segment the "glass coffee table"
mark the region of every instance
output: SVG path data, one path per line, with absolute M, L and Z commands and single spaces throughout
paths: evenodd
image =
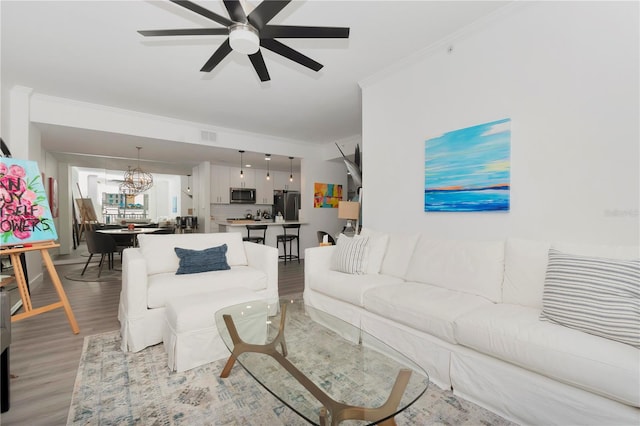
M 394 416 L 414 403 L 427 390 L 429 379 L 425 371 L 409 359 L 359 328 L 325 313 L 304 305 L 302 299 L 274 304 L 257 301 L 227 307 L 215 313 L 217 328 L 231 355 L 221 374 L 222 378 L 228 377 L 236 361 L 267 390 L 311 424 L 322 425 L 337 425 L 344 420 L 360 420 L 359 424 L 377 424 L 395 425 Z

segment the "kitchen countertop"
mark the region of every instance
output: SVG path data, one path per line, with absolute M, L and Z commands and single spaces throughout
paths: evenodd
M 229 222 L 225 220 L 214 220 L 215 223 L 220 226 L 237 227 L 244 227 L 249 224 L 262 225 L 274 226 L 275 225 L 279 226 L 285 224 L 297 224 L 304 225 L 308 222 L 300 221 L 292 221 L 278 222 L 274 222 L 270 220 L 252 221 L 247 220 L 240 222 Z

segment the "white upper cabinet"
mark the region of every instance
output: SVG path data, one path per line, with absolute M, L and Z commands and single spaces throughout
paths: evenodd
M 258 173 L 256 177 L 256 204 L 262 204 L 273 205 L 274 176 L 274 172 L 269 173 L 271 177 L 268 181 L 266 178 L 266 170 L 264 174 Z
M 290 172 L 276 171 L 270 171 L 270 179 L 266 180 L 266 170 L 245 168 L 243 170 L 244 177 L 240 179 L 240 167 L 235 167 L 211 165 L 211 181 L 210 192 L 212 204 L 230 204 L 230 188 L 256 188 L 256 204 L 262 204 L 269 205 L 273 204 L 273 190 L 287 190 L 300 191 L 300 182 L 299 175 L 295 174 L 293 182 L 289 181 Z
M 211 192 L 210 190 L 211 197 L 210 202 L 214 204 L 229 204 L 230 198 L 230 168 L 225 166 L 214 166 L 211 167 Z
M 300 191 L 301 186 L 300 183 L 300 178 L 299 174 L 293 174 L 293 181 L 289 180 L 290 173 L 288 172 L 277 171 L 271 173 L 273 177 L 272 180 L 274 181 L 273 185 L 273 189 L 278 190 L 289 190 Z
M 256 188 L 256 173 L 253 169 L 245 168 L 242 169 L 244 177 L 242 179 L 240 176 L 240 167 L 229 167 L 229 173 L 228 180 L 229 178 L 230 187 L 239 188 Z

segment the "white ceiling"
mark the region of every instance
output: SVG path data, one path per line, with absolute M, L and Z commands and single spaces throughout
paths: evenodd
M 284 43 L 324 65 L 323 69 L 317 73 L 265 49 L 261 50 L 271 77 L 271 82 L 261 83 L 247 57 L 233 52 L 209 74 L 198 71 L 225 38 L 221 36 L 143 38 L 136 30 L 211 27 L 219 25 L 168 1 L 22 1 L 1 0 L 1 75 L 3 91 L 17 84 L 32 88 L 38 93 L 268 135 L 311 143 L 327 143 L 361 134 L 361 97 L 358 82 L 456 32 L 507 3 L 475 1 L 345 1 L 322 0 L 292 1 L 270 24 L 350 27 L 350 39 L 281 39 Z M 96 142 L 104 135 L 55 126 L 41 126 L 43 148 L 49 151 L 87 154 L 86 162 L 98 154 L 104 164 L 106 157 L 135 159 L 136 138 L 112 135 L 108 146 Z M 195 145 L 177 151 L 167 142 L 152 158 L 157 162 L 171 162 L 180 169 L 210 157 L 235 162 L 237 151 L 203 152 L 203 148 Z M 228 16 L 221 0 L 194 1 L 223 16 Z M 274 166 L 285 164 L 288 171 L 288 158 L 274 158 Z M 254 7 L 260 2 L 247 0 L 246 7 Z M 142 151 L 141 158 L 151 159 L 151 153 Z

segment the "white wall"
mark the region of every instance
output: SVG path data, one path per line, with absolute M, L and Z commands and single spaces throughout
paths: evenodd
M 346 199 L 347 179 L 346 168 L 343 162 L 324 161 L 320 159 L 308 158 L 304 158 L 301 162 L 302 173 L 301 174 L 301 199 L 302 207 L 300 211 L 301 221 L 310 223 L 301 228 L 301 257 L 303 248 L 318 246 L 317 231 L 325 231 L 335 235 L 343 228 L 344 221 L 337 219 L 338 209 L 330 208 L 314 208 L 314 185 L 316 182 L 321 183 L 328 183 L 339 184 L 343 186 L 343 194 Z
M 427 49 L 422 57 L 363 81 L 363 178 L 365 191 L 363 210 L 365 224 L 371 227 L 398 231 L 421 231 L 436 237 L 489 239 L 516 236 L 525 238 L 620 244 L 638 244 L 639 240 L 639 70 L 638 2 L 525 2 L 517 5 L 452 41 Z M 441 133 L 491 121 L 511 117 L 511 211 L 502 213 L 424 213 L 424 140 Z

